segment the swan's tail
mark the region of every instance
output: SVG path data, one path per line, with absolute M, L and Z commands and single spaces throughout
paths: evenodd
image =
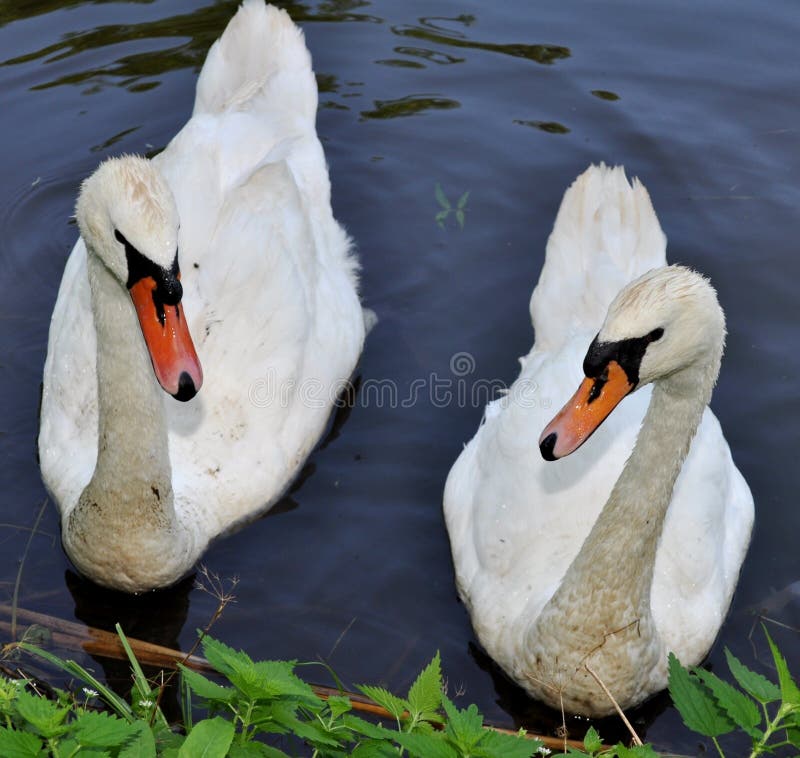
M 666 238 L 660 226 L 647 191 L 637 178 L 629 185 L 623 166 L 607 167 L 603 163 L 589 167 L 566 191 L 547 245 L 545 263 L 530 304 L 537 349 L 556 350 L 573 334 L 580 331 L 596 332 L 601 327 L 609 305 L 621 288 L 646 271 L 666 264 Z
M 316 115 L 317 101 L 317 89 L 310 58 L 302 33 L 286 12 L 266 4 L 263 0 L 245 0 L 222 34 L 210 49 L 197 84 L 194 113 L 217 113 L 229 109 L 258 108 L 260 103 L 273 110 L 284 109 L 313 121 Z

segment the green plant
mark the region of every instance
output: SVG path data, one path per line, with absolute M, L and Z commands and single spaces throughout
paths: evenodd
M 685 669 L 674 655 L 669 656 L 669 688 L 670 694 L 686 726 L 693 731 L 711 738 L 721 757 L 725 755 L 718 738 L 737 729 L 746 733 L 752 741 L 752 751 L 749 758 L 773 752 L 780 747 L 791 746 L 800 749 L 800 691 L 791 676 L 786 661 L 765 629 L 765 633 L 777 672 L 778 684 L 745 667 L 727 648 L 725 652 L 729 670 L 738 687 L 732 685 L 708 671 L 695 667 Z
M 470 192 L 466 190 L 459 198 L 454 209 L 446 196 L 440 184 L 436 182 L 435 189 L 435 196 L 442 209 L 436 213 L 434 218 L 437 224 L 441 229 L 445 229 L 445 222 L 451 213 L 454 213 L 455 217 L 460 229 L 464 229 L 467 202 L 469 198 Z
M 130 664 L 133 686 L 128 703 L 79 665 L 23 641 L 19 647 L 51 663 L 86 685 L 75 693 L 58 690 L 45 698 L 31 679 L 13 680 L 0 674 L 0 757 L 9 758 L 108 756 L 112 758 L 225 758 L 287 758 L 286 749 L 296 749 L 315 758 L 526 758 L 550 753 L 540 741 L 517 734 L 501 733 L 485 726 L 475 704 L 459 710 L 443 692 L 439 653 L 418 676 L 404 698 L 380 687 L 364 685 L 357 689 L 388 712 L 388 723 L 374 723 L 355 715 L 351 698 L 344 694 L 322 697 L 296 674 L 296 661 L 253 661 L 249 656 L 207 636 L 202 641 L 205 657 L 224 682 L 219 683 L 185 666 L 180 666 L 184 720 L 177 728 L 168 723 L 159 705 L 165 682 L 148 682 L 121 628 L 116 628 Z M 786 747 L 800 748 L 800 692 L 780 651 L 766 634 L 777 672 L 777 684 L 746 667 L 726 649 L 727 663 L 738 688 L 702 668 L 683 668 L 673 654 L 669 660 L 669 690 L 687 728 L 712 739 L 721 757 L 725 755 L 718 738 L 739 729 L 752 739 L 752 758 Z M 589 728 L 581 748 L 565 746 L 563 754 L 583 758 L 658 758 L 652 745 L 604 746 L 595 728 Z M 206 716 L 193 724 L 193 706 Z
M 55 702 L 28 691 L 31 682 L 1 679 L 0 714 L 6 725 L 0 728 L 0 753 L 4 758 L 86 756 L 192 758 L 199 755 L 208 758 L 287 757 L 288 753 L 261 740 L 275 734 L 299 744 L 315 758 L 337 758 L 350 755 L 360 758 L 407 757 L 412 758 L 528 758 L 541 744 L 536 741 L 487 729 L 475 705 L 459 710 L 443 693 L 440 661 L 438 653 L 417 678 L 403 699 L 379 687 L 363 686 L 358 689 L 392 714 L 393 724 L 375 724 L 354 714 L 350 698 L 345 695 L 322 698 L 295 673 L 295 661 L 254 661 L 247 655 L 207 636 L 203 641 L 204 657 L 226 681 L 223 685 L 185 666 L 180 667 L 185 700 L 183 734 L 169 726 L 159 706 L 162 685 L 148 683 L 120 627 L 116 628 L 130 661 L 133 683 L 130 704 L 102 684 L 84 668 L 24 642 L 19 647 L 45 659 L 91 687 L 86 697 L 105 701 L 111 712 L 98 712 L 67 693 L 59 692 Z M 191 695 L 197 697 L 208 716 L 193 724 Z

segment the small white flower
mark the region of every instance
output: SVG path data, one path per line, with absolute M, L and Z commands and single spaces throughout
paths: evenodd
M 82 690 L 85 695 L 89 698 L 96 697 L 98 696 L 98 692 L 92 689 L 83 686 Z
M 540 746 L 538 750 L 538 751 L 541 755 L 546 756 L 550 754 L 551 750 L 548 748 L 544 746 Z
M 153 702 L 150 700 L 139 700 L 139 705 L 144 708 L 148 708 L 152 706 Z

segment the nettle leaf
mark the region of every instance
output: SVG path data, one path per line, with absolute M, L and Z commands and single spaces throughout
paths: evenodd
M 698 677 L 711 691 L 719 705 L 734 722 L 739 727 L 752 737 L 756 739 L 760 739 L 763 733 L 755 727 L 761 723 L 761 712 L 756 702 L 727 683 L 712 673 L 695 667 L 694 672 Z
M 643 745 L 628 747 L 619 742 L 614 749 L 616 752 L 617 758 L 659 758 L 659 756 L 651 745 Z
M 371 740 L 384 741 L 393 739 L 396 732 L 379 725 L 374 724 L 359 717 L 348 713 L 343 716 L 342 723 L 355 734 L 364 736 Z
M 178 758 L 225 758 L 233 740 L 234 734 L 234 724 L 220 717 L 216 717 L 212 719 L 206 719 L 197 723 L 189 734 L 178 752 Z
M 131 732 L 135 736 L 124 747 L 119 753 L 118 758 L 156 758 L 156 743 L 153 733 L 146 721 L 138 721 L 130 725 Z
M 784 704 L 796 706 L 800 707 L 800 690 L 792 678 L 787 665 L 786 661 L 766 630 L 764 630 L 775 664 L 778 673 L 781 695 Z
M 583 741 L 585 750 L 590 753 L 595 753 L 602 749 L 603 744 L 599 734 L 594 727 L 590 727 L 584 737 Z
M 202 675 L 180 664 L 181 675 L 186 683 L 197 696 L 206 700 L 229 703 L 235 698 L 236 692 L 234 688 L 222 686 Z
M 452 206 L 443 191 L 441 185 L 437 182 L 435 186 L 435 196 L 440 205 L 446 210 L 450 210 Z
M 326 700 L 332 716 L 336 718 L 352 710 L 352 704 L 349 698 L 341 696 L 331 696 Z
M 478 746 L 482 753 L 503 758 L 528 758 L 544 744 L 540 741 L 526 738 L 520 735 L 511 735 L 484 729 L 482 738 Z
M 725 653 L 729 669 L 739 685 L 760 703 L 767 704 L 780 700 L 781 694 L 779 687 L 762 675 L 751 670 L 743 664 L 726 648 Z
M 32 733 L 12 730 L 4 727 L 0 727 L 0 754 L 6 758 L 37 758 L 46 754 L 42 750 L 43 744 L 41 739 Z
M 794 726 L 792 727 L 788 727 L 785 732 L 787 741 L 794 747 L 800 748 L 800 726 Z
M 303 721 L 291 714 L 285 712 L 281 713 L 276 712 L 275 719 L 280 725 L 286 728 L 289 732 L 302 739 L 306 740 L 315 746 L 322 745 L 335 748 L 340 746 L 340 740 L 333 736 L 323 728 L 320 723 Z
M 446 713 L 448 721 L 445 727 L 445 732 L 456 745 L 460 749 L 464 752 L 469 753 L 472 747 L 477 744 L 484 734 L 483 725 L 483 717 L 479 712 L 475 704 L 471 704 L 467 709 L 459 710 L 446 696 L 442 696 L 442 703 Z
M 64 733 L 69 728 L 62 724 L 69 712 L 69 708 L 60 708 L 54 703 L 45 698 L 36 696 L 20 688 L 17 697 L 16 704 L 18 712 L 36 731 L 46 738 L 54 737 Z
M 246 742 L 240 745 L 235 744 L 231 746 L 228 754 L 229 758 L 292 758 L 288 754 L 278 749 L 259 742 Z
M 434 712 L 441 706 L 442 692 L 441 661 L 438 650 L 431 662 L 424 668 L 411 686 L 408 693 L 408 701 L 409 709 L 413 716 L 417 716 L 423 713 Z
M 235 673 L 243 667 L 252 666 L 253 662 L 249 656 L 242 651 L 237 651 L 221 642 L 210 637 L 205 637 L 203 641 L 203 648 L 204 656 L 213 667 L 220 673 L 227 675 L 231 673 Z
M 269 698 L 284 697 L 295 698 L 308 701 L 316 701 L 321 708 L 322 704 L 312 687 L 293 673 L 296 663 L 295 661 L 260 661 L 252 665 L 252 672 L 255 676 L 255 682 L 259 687 L 264 696 Z
M 81 746 L 92 747 L 115 747 L 121 745 L 133 736 L 134 732 L 129 723 L 103 712 L 85 711 L 77 717 L 74 723 L 74 735 Z
M 411 758 L 459 758 L 463 753 L 447 743 L 442 732 L 432 734 L 410 733 L 396 733 L 395 739 L 408 753 Z
M 383 688 L 369 685 L 358 685 L 357 688 L 366 696 L 389 711 L 396 719 L 400 720 L 405 712 L 411 709 L 409 705 L 405 700 L 394 695 Z
M 398 758 L 398 751 L 394 746 L 384 741 L 370 741 L 363 742 L 354 749 L 350 754 L 351 758 Z
M 459 225 L 460 229 L 463 230 L 465 222 L 465 211 L 459 208 L 456 212 L 456 219 Z
M 471 191 L 466 191 L 459 199 L 457 203 L 457 208 L 462 210 L 466 208 L 466 205 Z
M 673 653 L 669 653 L 669 682 L 668 686 L 671 697 L 687 728 L 705 736 L 714 737 L 731 732 L 736 726 L 723 712 L 716 703 L 712 695 L 697 678 L 692 676 L 680 663 Z

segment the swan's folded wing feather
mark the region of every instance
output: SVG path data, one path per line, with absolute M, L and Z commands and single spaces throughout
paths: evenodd
M 46 486 L 63 512 L 67 512 L 76 502 L 81 492 L 91 478 L 97 458 L 98 417 L 96 363 L 96 336 L 90 302 L 90 294 L 86 265 L 86 251 L 83 241 L 79 239 L 68 259 L 51 319 L 47 358 L 44 371 L 41 410 L 41 424 L 38 443 L 42 475 Z
M 666 240 L 645 187 L 636 178 L 629 184 L 622 166 L 610 167 L 602 164 L 588 168 L 566 191 L 547 244 L 545 263 L 531 299 L 530 307 L 537 349 L 558 352 L 574 334 L 586 332 L 593 335 L 599 330 L 611 301 L 626 284 L 649 270 L 666 264 Z

